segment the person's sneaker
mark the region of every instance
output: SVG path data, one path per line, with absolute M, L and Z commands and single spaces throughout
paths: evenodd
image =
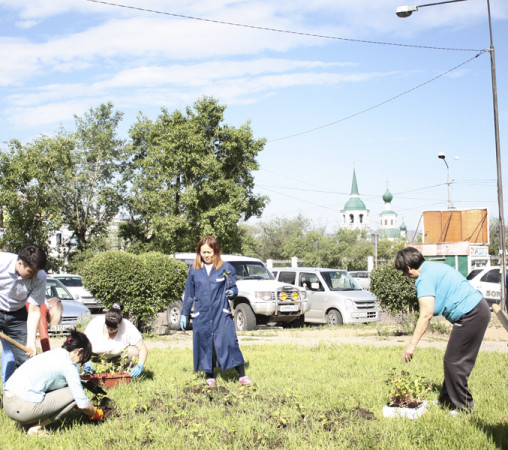
M 210 378 L 206 379 L 206 384 L 211 387 L 215 387 L 216 385 L 216 380 L 213 378 Z
M 40 425 L 35 425 L 37 426 L 30 427 L 27 431 L 27 436 L 47 436 L 50 434 L 49 433 L 44 427 Z
M 240 377 L 239 380 L 240 384 L 245 385 L 253 385 L 253 382 L 247 377 L 249 376 L 242 376 L 244 377 Z

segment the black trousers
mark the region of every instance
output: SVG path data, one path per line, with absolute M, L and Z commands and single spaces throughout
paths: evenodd
M 482 299 L 476 307 L 456 321 L 454 324 L 444 357 L 444 381 L 440 396 L 440 401 L 447 403 L 451 403 L 455 408 L 472 410 L 474 406 L 473 398 L 468 386 L 468 378 L 473 368 L 486 330 L 491 316 L 490 309 L 485 299 Z

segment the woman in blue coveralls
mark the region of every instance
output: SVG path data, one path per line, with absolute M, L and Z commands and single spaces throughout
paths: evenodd
M 238 293 L 235 270 L 231 265 L 221 259 L 221 249 L 218 240 L 211 236 L 206 236 L 199 241 L 196 251 L 196 258 L 188 273 L 180 322 L 180 327 L 184 331 L 187 325 L 187 319 L 194 303 L 193 320 L 193 345 L 194 371 L 203 370 L 206 374 L 206 384 L 214 388 L 216 382 L 213 372 L 214 365 L 218 365 L 224 371 L 234 367 L 239 375 L 239 382 L 244 385 L 253 384 L 245 374 L 245 366 L 244 359 L 239 346 L 232 314 L 228 299 L 234 299 Z

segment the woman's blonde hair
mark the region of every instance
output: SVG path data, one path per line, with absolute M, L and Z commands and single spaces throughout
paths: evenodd
M 201 249 L 204 245 L 208 245 L 214 252 L 212 260 L 215 269 L 219 269 L 224 263 L 221 257 L 221 249 L 220 244 L 216 238 L 212 236 L 204 236 L 199 242 L 196 249 L 196 257 L 193 264 L 194 269 L 198 270 L 202 268 L 202 264 Z

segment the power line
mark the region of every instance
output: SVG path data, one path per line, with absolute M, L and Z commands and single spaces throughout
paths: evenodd
M 115 3 L 98 0 L 84 0 L 89 2 L 128 9 L 157 14 L 192 20 L 206 22 L 223 25 L 239 27 L 272 32 L 289 34 L 308 37 L 351 42 L 368 44 L 394 46 L 415 48 L 450 51 L 455 51 L 478 52 L 482 50 L 478 49 L 452 48 L 427 46 L 385 42 L 357 39 L 301 32 L 261 26 L 249 25 L 245 24 L 198 17 L 174 13 Z
M 362 110 L 338 120 L 327 124 L 323 125 L 304 131 L 283 137 L 269 140 L 266 142 L 274 142 L 288 139 L 310 133 L 345 121 L 375 109 L 395 100 L 420 88 L 428 84 L 467 64 L 488 50 L 482 50 L 473 57 L 427 81 L 388 99 L 375 105 Z

